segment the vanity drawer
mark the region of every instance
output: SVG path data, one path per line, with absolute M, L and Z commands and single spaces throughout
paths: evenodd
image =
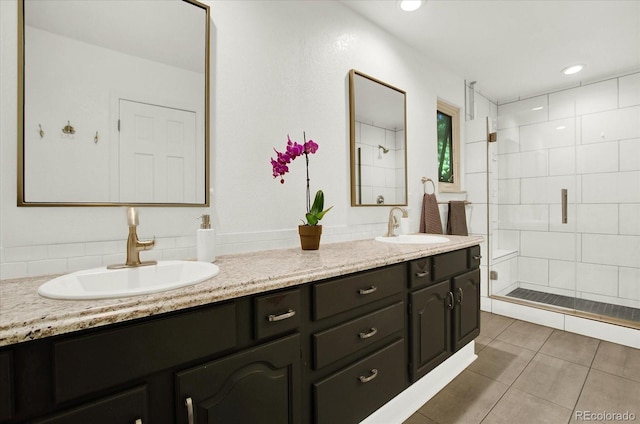
M 368 271 L 326 282 L 313 285 L 313 314 L 314 320 L 320 319 L 352 309 L 401 292 L 406 284 L 406 264 L 399 264 L 372 271 Z
M 471 269 L 479 268 L 480 266 L 482 256 L 481 255 L 481 251 L 480 246 L 473 246 L 468 249 L 469 254 L 468 259 L 468 268 Z
M 136 324 L 127 325 L 55 342 L 53 346 L 55 401 L 61 402 L 154 373 L 172 366 L 234 348 L 237 342 L 236 319 L 236 307 L 233 303 L 170 316 Z
M 75 423 L 108 424 L 134 424 L 139 422 L 144 423 L 148 423 L 148 411 L 146 387 L 143 386 L 94 402 L 89 403 L 65 412 L 57 414 L 46 419 L 36 421 L 34 424 L 71 424 Z
M 409 263 L 409 268 L 410 272 L 409 279 L 409 288 L 415 288 L 423 286 L 433 282 L 432 263 L 432 257 L 426 257 L 420 259 L 414 260 Z
M 300 290 L 296 289 L 269 295 L 258 297 L 255 300 L 254 308 L 255 312 L 255 335 L 257 340 L 259 340 L 296 329 L 300 326 L 301 316 L 301 297 Z
M 331 363 L 338 359 L 379 341 L 392 334 L 404 328 L 404 302 L 398 303 L 332 328 L 313 335 L 314 349 L 314 368 L 318 369 Z
M 433 281 L 439 281 L 452 276 L 466 271 L 468 266 L 468 249 L 463 249 L 449 252 L 432 257 L 432 277 Z
M 314 384 L 315 424 L 337 424 L 341 423 L 350 424 L 359 422 L 392 398 L 405 388 L 405 377 L 406 373 L 404 355 L 404 339 L 401 339 L 320 382 Z

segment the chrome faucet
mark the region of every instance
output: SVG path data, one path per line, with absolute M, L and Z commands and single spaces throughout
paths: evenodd
M 393 212 L 396 210 L 401 210 L 403 218 L 408 218 L 408 211 L 405 209 L 397 206 L 390 209 L 388 223 L 388 228 L 386 236 L 389 237 L 394 237 L 396 236 L 395 232 L 395 228 L 399 227 L 398 221 Z
M 155 239 L 147 241 L 142 241 L 138 239 L 136 228 L 138 226 L 139 222 L 138 214 L 135 208 L 131 207 L 127 209 L 127 218 L 129 230 L 127 241 L 127 251 L 126 264 L 109 265 L 107 269 L 117 269 L 153 265 L 157 264 L 157 261 L 149 261 L 141 262 L 139 255 L 140 251 L 149 250 L 155 245 Z

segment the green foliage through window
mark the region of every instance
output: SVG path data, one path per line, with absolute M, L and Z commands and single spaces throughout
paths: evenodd
M 452 117 L 440 111 L 437 111 L 437 130 L 438 152 L 438 172 L 439 182 L 452 183 L 454 182 L 453 156 L 452 149 L 453 140 Z

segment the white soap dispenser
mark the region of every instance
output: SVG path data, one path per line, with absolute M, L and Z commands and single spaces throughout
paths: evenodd
M 197 231 L 197 260 L 203 262 L 215 262 L 215 230 L 211 228 L 210 215 L 204 214 L 200 217 L 202 220 L 200 228 Z

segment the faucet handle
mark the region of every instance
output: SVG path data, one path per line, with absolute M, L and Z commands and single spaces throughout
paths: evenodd
M 139 224 L 139 220 L 137 210 L 133 207 L 129 207 L 127 210 L 127 221 L 129 226 L 138 226 Z

